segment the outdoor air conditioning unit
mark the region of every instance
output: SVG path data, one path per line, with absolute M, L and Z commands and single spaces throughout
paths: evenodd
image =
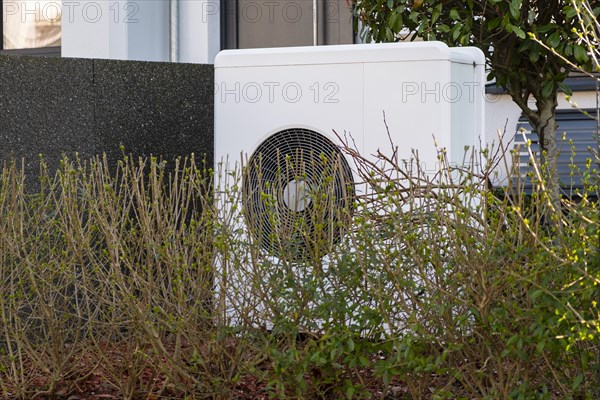
M 332 203 L 344 207 L 352 200 L 353 190 L 350 184 L 357 178 L 352 169 L 354 164 L 339 148 L 339 140 L 334 131 L 351 137 L 358 151 L 367 156 L 390 147 L 390 137 L 398 147 L 399 159 L 411 159 L 416 149 L 422 169 L 434 172 L 440 167 L 434 139 L 439 149 L 445 146 L 450 163 L 463 163 L 466 146 L 479 147 L 484 136 L 484 54 L 477 48 L 450 48 L 439 42 L 420 42 L 238 50 L 220 51 L 215 60 L 215 162 L 222 180 L 227 171 L 238 169 L 243 162 L 249 170 L 244 176 L 241 186 L 243 191 L 241 208 L 248 231 L 261 230 L 260 242 L 266 252 L 277 257 L 277 248 L 273 239 L 295 219 L 310 211 L 311 199 L 303 194 L 319 188 L 320 175 L 326 172 L 324 167 L 301 167 L 297 164 L 318 165 L 321 157 L 338 160 L 331 193 Z M 261 193 L 270 190 L 274 198 L 270 205 L 261 204 Z M 277 214 L 276 225 L 268 214 L 273 212 Z M 330 232 L 333 241 L 339 232 Z

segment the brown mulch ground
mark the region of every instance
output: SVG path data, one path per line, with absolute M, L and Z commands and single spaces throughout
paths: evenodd
M 53 388 L 51 375 L 40 371 L 30 362 L 25 366 L 26 374 L 27 398 L 45 400 L 79 400 L 124 399 L 124 393 L 131 393 L 130 399 L 192 399 L 197 397 L 186 396 L 185 391 L 170 383 L 163 373 L 143 354 L 150 354 L 152 351 L 142 352 L 131 346 L 122 343 L 116 346 L 107 343 L 96 346 L 95 350 L 75 355 L 68 361 L 72 364 L 66 368 L 67 373 Z M 242 375 L 235 384 L 223 391 L 224 395 L 211 397 L 217 399 L 262 400 L 270 399 L 266 382 L 253 375 Z M 394 381 L 388 389 L 384 389 L 381 380 L 376 377 L 371 369 L 363 369 L 353 378 L 360 380 L 372 398 L 389 400 L 410 399 L 408 388 Z M 0 368 L 0 380 L 4 380 L 5 388 L 8 381 Z M 268 377 L 270 365 L 267 364 L 261 367 Z M 10 395 L 6 400 L 18 397 Z M 307 381 L 312 378 L 307 376 Z

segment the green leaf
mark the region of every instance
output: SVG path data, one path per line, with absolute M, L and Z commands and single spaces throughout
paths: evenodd
M 544 293 L 543 290 L 537 289 L 538 290 L 534 290 L 530 295 L 531 299 L 534 300 L 541 296 Z
M 577 13 L 576 9 L 572 6 L 565 6 L 562 11 L 567 18 L 567 19 L 571 19 L 577 15 Z
M 541 341 L 537 343 L 536 347 L 536 351 L 540 353 L 543 352 L 546 343 L 545 341 Z
M 385 27 L 385 36 L 386 40 L 390 42 L 394 40 L 395 36 L 395 34 L 389 27 Z
M 348 344 L 348 350 L 351 352 L 353 352 L 355 348 L 355 344 L 353 340 L 351 339 L 353 338 L 349 338 L 348 341 L 347 346 Z
M 500 17 L 498 17 L 491 20 L 487 23 L 488 27 L 488 30 L 492 30 L 499 26 L 502 20 Z
M 526 35 L 524 31 L 520 28 L 516 26 L 513 26 L 513 31 L 519 38 L 524 39 L 526 38 Z
M 580 386 L 583 380 L 584 376 L 583 374 L 579 374 L 574 380 L 572 385 L 572 389 L 575 390 Z
M 404 24 L 402 14 L 400 13 L 396 13 L 398 16 L 396 23 L 394 27 L 397 32 L 400 32 L 403 27 Z
M 452 28 L 452 39 L 455 40 L 460 36 L 462 28 L 462 24 L 458 23 Z
M 346 398 L 349 400 L 351 400 L 353 397 L 355 392 L 355 388 L 352 386 L 348 386 L 348 388 L 346 390 Z
M 560 37 L 559 32 L 555 32 L 548 38 L 547 42 L 549 46 L 553 48 L 558 46 L 560 42 Z
M 572 56 L 573 54 L 573 46 L 569 44 L 566 44 L 564 50 L 564 55 L 568 56 Z
M 546 81 L 542 82 L 542 93 L 541 93 L 543 98 L 549 98 L 551 95 L 554 89 L 554 82 L 549 80 L 550 81 Z
M 450 27 L 447 25 L 439 25 L 437 28 L 438 31 L 443 33 L 447 33 L 451 31 Z
M 431 23 L 434 24 L 437 20 L 441 14 L 442 8 L 442 4 L 440 3 L 438 4 L 437 4 L 433 10 L 431 19 Z
M 419 13 L 415 11 L 412 11 L 409 15 L 409 20 L 413 21 L 414 22 L 418 22 L 419 17 Z
M 570 87 L 563 82 L 559 82 L 558 85 L 559 89 L 563 91 L 566 95 L 570 96 L 572 95 L 572 91 Z
M 546 33 L 556 28 L 556 25 L 552 23 L 544 25 L 543 25 L 534 29 L 535 32 L 540 33 Z
M 573 47 L 575 59 L 580 63 L 584 63 L 588 61 L 589 57 L 584 47 L 580 45 L 574 45 Z
M 338 355 L 338 353 L 335 348 L 330 351 L 330 360 L 333 361 L 337 359 Z
M 452 20 L 456 20 L 460 19 L 460 18 L 459 14 L 457 10 L 453 8 L 450 12 L 449 15 L 449 16 Z
M 509 7 L 511 15 L 515 18 L 519 18 L 520 14 L 521 2 L 521 0 L 512 0 Z
M 402 26 L 402 17 L 401 13 L 393 12 L 388 20 L 388 24 L 387 24 L 390 29 L 395 32 L 399 32 L 401 30 Z
M 363 367 L 367 367 L 369 364 L 369 359 L 363 356 L 359 356 L 359 365 Z
M 529 54 L 529 58 L 532 63 L 536 63 L 539 60 L 540 56 L 540 46 L 536 43 L 535 42 Z
M 393 8 L 394 4 L 394 0 L 388 0 L 387 2 L 387 6 L 389 9 L 393 9 L 394 7 Z
M 534 42 L 530 40 L 526 40 L 522 41 L 518 48 L 518 52 L 521 53 L 529 50 Z
M 428 19 L 424 18 L 419 25 L 417 29 L 417 33 L 419 36 L 423 35 L 423 34 L 428 27 L 427 20 Z

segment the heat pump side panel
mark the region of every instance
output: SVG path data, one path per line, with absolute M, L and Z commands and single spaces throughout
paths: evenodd
M 479 149 L 485 147 L 484 117 L 485 89 L 485 69 L 483 53 L 479 49 L 473 48 L 462 48 L 452 50 L 461 53 L 461 57 L 471 57 L 465 62 L 452 62 L 451 82 L 445 96 L 451 104 L 451 111 L 452 119 L 451 124 L 452 132 L 450 154 L 450 159 L 455 163 L 467 162 L 466 157 L 470 158 L 470 154 L 473 149 Z M 469 147 L 468 152 L 464 147 Z

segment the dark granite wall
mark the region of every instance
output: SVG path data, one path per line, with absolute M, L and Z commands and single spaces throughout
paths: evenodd
M 29 182 L 34 182 L 40 153 L 54 169 L 63 153 L 72 157 L 76 151 L 82 160 L 105 152 L 111 162 L 121 157 L 120 145 L 124 146 L 126 152 L 138 156 L 156 155 L 169 160 L 192 153 L 206 158 L 208 165 L 212 165 L 213 149 L 213 109 L 214 71 L 211 65 L 36 57 L 1 55 L 0 60 L 0 162 L 24 158 Z

